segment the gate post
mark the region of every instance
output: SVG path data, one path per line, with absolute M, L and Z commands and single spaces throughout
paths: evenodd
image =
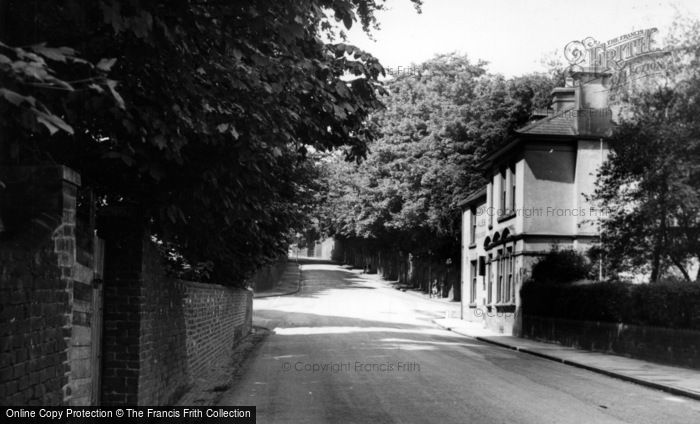
M 111 207 L 98 217 L 98 235 L 105 240 L 104 282 L 103 348 L 102 405 L 137 405 L 138 401 L 140 323 L 143 242 L 145 231 L 135 207 Z

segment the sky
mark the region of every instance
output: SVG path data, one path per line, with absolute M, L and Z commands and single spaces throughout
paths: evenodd
M 476 63 L 479 58 L 489 62 L 488 70 L 508 77 L 546 70 L 541 61 L 547 55 L 556 54 L 565 62 L 562 51 L 567 42 L 592 37 L 599 41 L 605 41 L 636 30 L 657 27 L 660 41 L 677 13 L 700 19 L 700 0 L 578 0 L 424 0 L 421 14 L 417 13 L 409 0 L 387 0 L 388 9 L 377 14 L 381 29 L 372 32 L 373 41 L 355 24 L 349 32 L 349 42 L 373 54 L 387 68 L 407 67 L 427 60 L 440 53 L 456 52 L 465 54 Z

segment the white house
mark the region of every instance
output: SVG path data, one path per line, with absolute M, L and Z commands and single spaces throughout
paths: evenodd
M 585 69 L 571 74 L 565 87 L 553 89 L 553 109 L 544 117 L 519 130 L 511 142 L 488 157 L 481 166 L 489 183 L 462 202 L 462 267 L 463 320 L 484 322 L 487 328 L 506 334 L 517 333 L 520 314 L 520 289 L 536 259 L 557 245 L 562 248 L 573 248 L 583 252 L 598 239 L 597 219 L 602 214 L 585 197 L 594 191 L 597 170 L 608 154 L 608 140 L 612 126 L 612 113 L 607 101 L 611 74 Z

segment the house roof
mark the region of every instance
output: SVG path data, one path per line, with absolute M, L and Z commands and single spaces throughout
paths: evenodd
M 470 205 L 477 202 L 479 200 L 486 197 L 486 187 L 484 187 L 469 195 L 467 198 L 462 201 L 458 203 L 458 206 L 462 207 Z
M 492 153 L 484 159 L 479 167 L 484 171 L 488 170 L 496 161 L 498 158 L 511 151 L 521 144 L 527 139 L 558 140 L 562 141 L 589 138 L 593 137 L 598 140 L 601 137 L 583 133 L 577 129 L 577 114 L 581 112 L 576 110 L 571 106 L 559 112 L 533 122 L 515 131 L 515 136 L 511 138 L 510 142 Z
M 516 133 L 520 134 L 537 135 L 559 135 L 572 136 L 579 135 L 575 125 L 576 117 L 576 113 L 573 112 L 573 108 L 567 108 L 557 113 L 536 121 L 520 129 L 516 130 Z

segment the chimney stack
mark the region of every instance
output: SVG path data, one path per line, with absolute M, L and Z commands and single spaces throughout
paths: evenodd
M 612 114 L 608 101 L 611 73 L 592 69 L 584 68 L 571 73 L 575 92 L 574 108 L 576 109 L 576 127 L 578 134 L 582 135 L 599 136 L 608 136 L 611 130 Z
M 567 109 L 573 109 L 575 102 L 575 87 L 558 87 L 553 89 L 551 93 L 552 97 L 552 106 L 555 114 Z

